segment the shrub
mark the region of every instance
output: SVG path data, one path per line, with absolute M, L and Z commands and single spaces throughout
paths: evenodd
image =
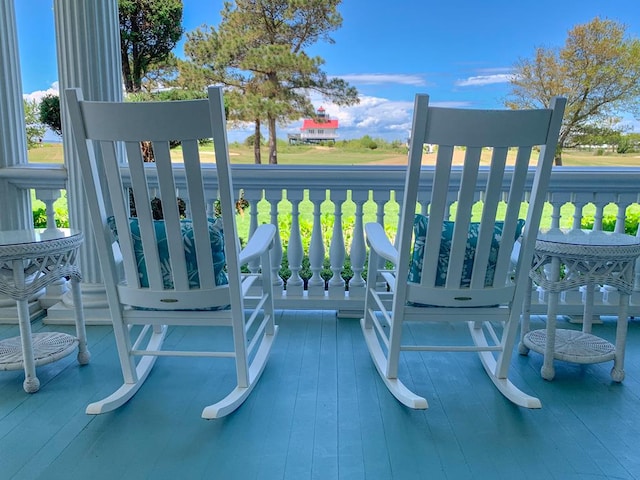
M 625 220 L 625 233 L 631 235 L 636 235 L 640 221 L 640 211 L 636 212 L 627 212 Z M 616 223 L 616 215 L 603 215 L 602 226 L 603 231 L 614 231 Z M 585 216 L 581 222 L 581 228 L 592 230 L 595 222 L 594 216 Z
M 254 145 L 255 134 L 251 134 L 245 139 L 244 144 L 245 145 L 251 147 L 255 146 Z M 264 145 L 265 141 L 264 137 L 260 134 L 260 145 Z

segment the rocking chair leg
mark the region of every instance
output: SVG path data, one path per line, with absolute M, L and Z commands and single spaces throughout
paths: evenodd
M 203 409 L 202 418 L 207 419 L 214 419 L 223 417 L 231 413 L 241 406 L 253 389 L 258 381 L 264 369 L 276 336 L 278 330 L 278 326 L 274 326 L 274 334 L 265 334 L 262 339 L 260 346 L 249 368 L 249 385 L 246 387 L 237 387 L 224 398 L 218 402 Z
M 136 381 L 132 383 L 125 383 L 116 391 L 107 397 L 99 401 L 89 404 L 86 409 L 86 414 L 100 414 L 112 411 L 123 405 L 134 396 L 143 384 L 151 371 L 158 357 L 150 355 L 141 358 L 136 368 Z M 154 333 L 149 340 L 147 346 L 147 350 L 161 350 L 162 345 L 168 328 L 164 327 L 159 333 Z

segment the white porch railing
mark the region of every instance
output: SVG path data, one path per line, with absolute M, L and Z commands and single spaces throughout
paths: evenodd
M 285 259 L 291 275 L 285 281 L 277 275 L 280 267 L 273 267 L 278 283 L 278 307 L 296 309 L 336 309 L 345 315 L 357 314 L 363 309 L 364 277 L 366 250 L 363 227 L 367 221 L 378 221 L 393 230 L 397 220 L 398 206 L 394 199 L 401 198 L 404 179 L 404 167 L 394 166 L 306 166 L 234 165 L 234 185 L 243 191 L 249 206 L 248 212 L 237 221 L 249 236 L 261 222 L 275 223 L 278 228 L 275 264 L 280 265 Z M 561 167 L 554 170 L 551 180 L 549 198 L 549 213 L 551 226 L 578 227 L 588 207 L 594 218 L 594 229 L 601 229 L 605 212 L 612 211 L 616 218 L 616 231 L 623 231 L 627 207 L 640 202 L 640 168 L 595 168 Z M 53 202 L 64 185 L 67 171 L 59 166 L 30 165 L 0 169 L 0 177 L 23 189 L 35 189 L 37 197 L 46 203 L 49 222 L 53 219 Z M 594 314 L 614 315 L 617 307 L 616 292 L 604 286 L 596 295 Z M 559 307 L 559 314 L 580 315 L 583 307 L 583 294 L 578 291 L 564 294 Z M 215 166 L 206 167 L 205 181 L 212 213 L 217 195 L 214 189 L 216 172 Z M 640 266 L 635 275 L 636 290 L 631 299 L 630 316 L 640 316 Z M 545 291 L 538 291 L 533 294 L 532 313 L 546 313 Z M 345 282 L 341 274 L 348 254 L 353 275 Z M 303 278 L 303 258 L 307 255 L 309 278 Z M 176 182 L 179 194 L 184 184 L 184 176 L 177 175 Z M 419 209 L 425 212 L 428 206 L 426 195 Z M 426 166 L 425 185 L 429 179 L 431 169 Z M 329 260 L 329 270 L 322 269 L 326 256 Z M 153 168 L 150 164 L 149 181 L 154 182 Z M 126 177 L 129 173 L 124 166 L 121 173 Z M 249 265 L 249 269 L 258 269 L 259 265 Z M 476 199 L 481 200 L 480 190 Z

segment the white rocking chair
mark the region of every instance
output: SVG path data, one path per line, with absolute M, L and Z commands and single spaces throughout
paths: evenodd
M 100 259 L 124 382 L 112 395 L 88 406 L 87 413 L 96 414 L 112 411 L 131 399 L 145 381 L 159 355 L 221 357 L 234 359 L 238 385 L 223 399 L 203 410 L 203 418 L 217 418 L 229 414 L 240 406 L 255 386 L 266 364 L 277 330 L 274 320 L 270 256 L 275 230 L 274 225 L 260 225 L 241 252 L 235 223 L 235 199 L 230 169 L 223 98 L 221 88 L 209 87 L 209 100 L 129 103 L 84 101 L 80 90 L 68 89 L 65 95 Z M 222 326 L 233 333 L 223 336 L 228 345 L 219 351 L 185 351 L 161 350 L 170 325 L 185 326 L 212 326 L 211 335 L 223 334 Z M 220 207 L 224 221 L 212 219 L 215 199 L 205 193 L 200 154 L 212 147 L 201 146 L 200 140 L 213 138 Z M 262 269 L 260 275 L 241 275 L 241 266 L 253 260 L 260 260 Z M 170 142 L 181 142 L 184 163 L 171 163 Z M 161 199 L 161 220 L 154 220 L 151 203 Z M 154 162 L 145 163 L 142 145 L 151 146 Z M 186 219 L 181 213 L 178 202 L 186 204 Z M 256 308 L 250 313 L 245 311 L 249 303 Z M 128 165 L 129 178 L 120 167 Z M 245 303 L 252 285 L 250 302 Z M 131 218 L 134 203 L 136 218 Z M 213 183 L 208 191 L 217 191 Z
M 370 248 L 366 293 L 365 316 L 360 323 L 374 363 L 387 387 L 400 402 L 414 409 L 428 408 L 427 400 L 407 388 L 399 378 L 400 356 L 401 351 L 477 351 L 487 373 L 502 394 L 517 405 L 530 408 L 541 408 L 541 401 L 520 391 L 507 377 L 516 336 L 537 234 L 566 101 L 557 97 L 549 109 L 512 111 L 502 110 L 485 111 L 430 107 L 428 95 L 416 95 L 410 149 L 396 245 L 389 242 L 381 224 L 371 222 L 364 227 Z M 460 345 L 444 345 L 436 339 L 425 345 L 409 342 L 405 324 L 416 320 L 438 322 L 467 322 L 472 340 Z M 437 156 L 435 169 L 421 169 L 424 144 L 437 145 Z M 453 165 L 454 152 L 460 147 L 465 147 L 462 168 Z M 525 223 L 519 220 L 521 202 L 529 201 Z M 481 156 L 489 149 L 491 158 L 489 167 L 481 166 Z M 533 184 L 527 177 L 530 165 L 536 167 Z M 515 165 L 507 166 L 507 156 L 514 152 Z M 391 271 L 382 269 L 386 260 L 395 266 Z M 416 215 L 417 205 L 421 205 L 424 215 Z M 477 215 L 481 222 L 472 222 L 472 216 Z M 534 148 L 540 146 L 539 156 Z M 451 213 L 455 202 L 455 216 Z M 412 232 L 416 242 L 412 246 Z

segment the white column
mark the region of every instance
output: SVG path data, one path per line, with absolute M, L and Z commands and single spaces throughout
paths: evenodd
M 19 60 L 14 0 L 0 0 L 0 70 L 2 78 L 0 85 L 0 168 L 23 165 L 28 162 L 27 154 L 21 73 Z M 0 203 L 2 210 L 0 217 L 0 229 L 6 230 L 33 227 L 32 211 L 29 191 L 17 188 L 7 181 L 0 179 Z M 0 323 L 17 323 L 17 311 L 15 301 L 4 295 L 0 295 Z M 42 310 L 34 297 L 29 303 L 29 312 L 32 318 L 41 315 Z
M 66 88 L 78 87 L 82 89 L 84 98 L 88 100 L 121 101 L 123 97 L 120 52 L 117 0 L 54 0 L 54 10 L 56 33 L 59 82 L 61 98 L 65 164 L 68 170 L 68 183 L 67 190 L 70 225 L 85 232 L 85 242 L 79 256 L 83 276 L 82 291 L 86 319 L 88 323 L 99 323 L 110 320 L 96 246 L 94 242 L 88 210 L 84 207 L 86 203 L 76 153 L 72 146 L 70 127 L 62 95 Z M 72 299 L 64 297 L 65 308 L 58 306 L 50 308 L 47 320 L 52 323 L 73 321 Z
M 0 70 L 2 77 L 0 84 L 0 168 L 23 165 L 28 162 L 27 154 L 22 84 L 18 50 L 14 0 L 0 0 Z M 12 186 L 8 181 L 0 180 L 0 203 L 2 207 L 2 215 L 0 215 L 0 228 L 5 230 L 25 228 L 33 225 L 29 192 Z

